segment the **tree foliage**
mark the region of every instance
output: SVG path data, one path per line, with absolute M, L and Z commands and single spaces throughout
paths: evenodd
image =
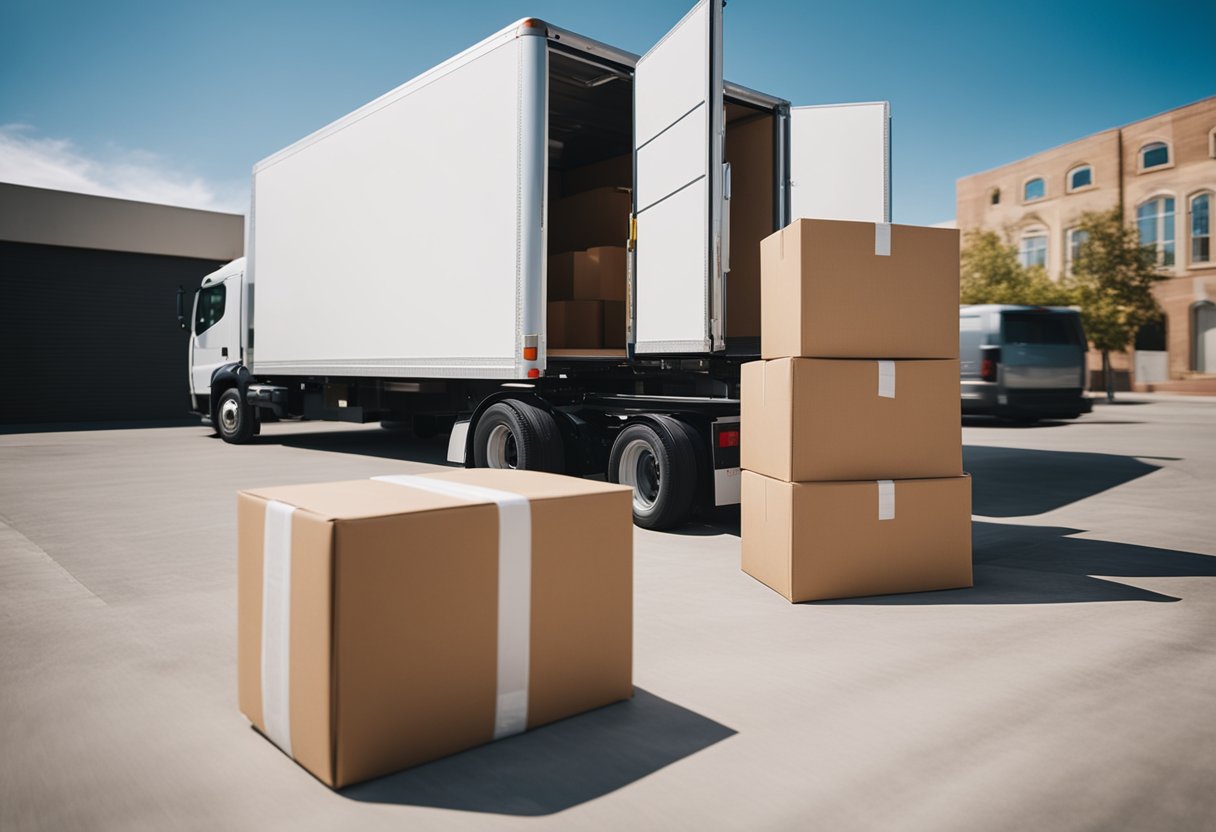
M 1076 302 L 1080 307 L 1086 334 L 1095 348 L 1105 351 L 1119 351 L 1128 348 L 1140 327 L 1159 318 L 1161 312 L 1152 291 L 1153 284 L 1165 277 L 1157 271 L 1156 253 L 1154 247 L 1141 245 L 1136 227 L 1124 223 L 1118 208 L 1107 212 L 1085 214 L 1078 227 L 1088 235 L 1073 263 L 1073 275 L 1067 280 Z
M 1073 303 L 1072 294 L 1066 285 L 1052 281 L 1041 267 L 1024 267 L 1019 261 L 1017 249 L 994 231 L 973 230 L 967 233 L 961 255 L 960 301 L 965 304 L 980 304 L 1069 305 Z

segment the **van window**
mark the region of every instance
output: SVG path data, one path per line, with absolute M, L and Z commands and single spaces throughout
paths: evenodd
M 195 334 L 201 334 L 222 319 L 225 307 L 225 287 L 223 283 L 201 289 L 198 296 L 195 326 Z
M 1005 313 L 1003 317 L 1003 334 L 1005 343 L 1014 344 L 1079 345 L 1075 316 L 1071 315 L 1043 313 Z

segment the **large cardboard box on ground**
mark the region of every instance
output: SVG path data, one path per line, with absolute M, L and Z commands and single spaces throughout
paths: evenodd
M 742 569 L 792 602 L 971 587 L 972 583 L 970 477 L 882 481 L 789 483 L 744 470 L 741 475 Z
M 604 301 L 594 300 L 568 300 L 564 301 L 550 301 L 547 305 L 547 336 L 549 349 L 593 349 L 602 348 L 604 341 Z
M 741 375 L 741 467 L 785 481 L 806 481 L 950 477 L 962 475 L 958 361 L 954 360 L 784 359 L 743 364 Z
M 599 246 L 622 246 L 628 237 L 631 196 L 627 188 L 601 187 L 551 201 L 549 209 L 548 250 L 553 253 L 584 250 Z
M 764 359 L 788 357 L 897 358 L 958 358 L 959 243 L 958 230 L 857 222 L 800 219 L 761 241 L 761 352 Z
M 478 469 L 419 476 L 252 489 L 238 495 L 238 665 L 240 709 L 256 727 L 322 781 L 336 788 L 407 767 L 632 696 L 632 517 L 630 488 L 540 472 Z

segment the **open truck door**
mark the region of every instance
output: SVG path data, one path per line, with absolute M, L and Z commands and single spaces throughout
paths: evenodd
M 724 288 L 722 275 L 723 147 L 722 0 L 702 0 L 637 63 L 635 73 L 634 111 L 634 288 L 630 318 L 635 323 L 630 340 L 636 354 L 703 353 L 723 349 Z
M 796 107 L 790 109 L 790 219 L 811 218 L 890 223 L 890 183 L 889 102 L 865 103 Z

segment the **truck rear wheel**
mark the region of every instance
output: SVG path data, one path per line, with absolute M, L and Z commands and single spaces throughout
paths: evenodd
M 215 428 L 222 439 L 230 444 L 240 444 L 248 441 L 255 433 L 255 417 L 252 408 L 243 399 L 239 388 L 233 387 L 224 391 L 218 402 L 216 411 Z
M 672 528 L 685 522 L 690 515 L 697 489 L 697 456 L 689 434 L 679 422 L 669 417 L 658 416 L 651 422 L 640 422 L 625 427 L 617 436 L 609 455 L 608 479 L 612 482 L 633 486 L 633 521 L 641 527 L 657 530 Z
M 498 401 L 485 410 L 477 424 L 474 437 L 474 461 L 477 468 L 507 468 L 565 473 L 564 448 L 557 423 L 551 413 L 521 400 Z

